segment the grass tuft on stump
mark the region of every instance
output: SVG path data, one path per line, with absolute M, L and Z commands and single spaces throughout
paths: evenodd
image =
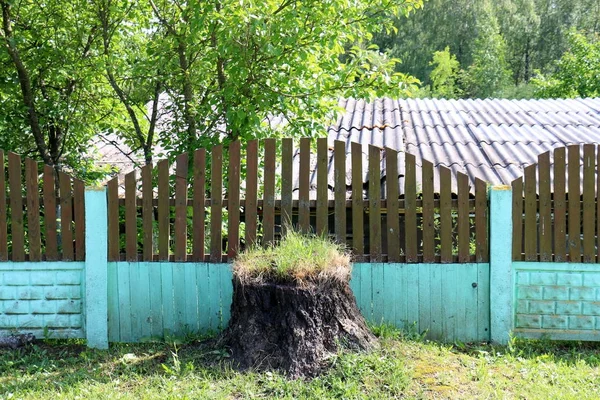
M 275 247 L 271 246 L 264 248 L 255 247 L 239 255 L 233 264 L 234 275 L 244 284 L 258 284 L 266 282 L 279 283 L 290 283 L 300 286 L 304 286 L 311 283 L 334 281 L 345 283 L 349 282 L 351 273 L 350 256 L 343 246 L 336 243 L 327 238 L 314 235 L 305 235 L 291 229 Z

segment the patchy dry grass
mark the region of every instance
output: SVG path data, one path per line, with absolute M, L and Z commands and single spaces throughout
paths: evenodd
M 265 281 L 302 284 L 313 282 L 332 281 L 349 282 L 351 271 L 349 254 L 339 245 L 328 239 L 314 235 L 306 235 L 293 231 L 289 231 L 277 246 L 265 248 L 255 248 L 243 253 L 234 261 L 233 266 L 234 275 L 244 283 L 261 283 Z
M 290 380 L 276 373 L 240 373 L 230 369 L 226 352 L 193 342 L 180 345 L 157 343 L 130 345 L 112 345 L 109 351 L 88 350 L 80 342 L 46 341 L 15 352 L 0 350 L 0 398 L 24 399 L 181 399 L 372 399 L 376 398 L 455 399 L 485 398 L 570 399 L 600 399 L 600 344 L 563 343 L 515 340 L 507 347 L 494 347 L 487 345 L 449 345 L 409 339 L 396 330 L 376 329 L 382 341 L 382 348 L 367 354 L 340 354 L 332 360 L 332 369 L 326 374 L 312 381 Z

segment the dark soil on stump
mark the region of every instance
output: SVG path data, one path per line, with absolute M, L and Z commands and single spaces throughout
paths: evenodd
M 241 369 L 278 370 L 293 378 L 317 376 L 327 365 L 329 357 L 341 349 L 368 350 L 377 346 L 377 340 L 369 330 L 358 308 L 353 294 L 347 283 L 331 282 L 312 284 L 306 287 L 273 283 L 243 284 L 234 278 L 234 288 L 229 327 L 223 332 L 220 342 L 231 350 L 233 363 Z

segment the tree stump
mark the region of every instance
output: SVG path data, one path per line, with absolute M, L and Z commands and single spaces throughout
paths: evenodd
M 377 340 L 369 330 L 358 308 L 353 294 L 347 281 L 327 280 L 313 282 L 303 285 L 291 283 L 256 282 L 245 282 L 234 276 L 233 300 L 229 325 L 221 337 L 221 343 L 230 349 L 234 363 L 239 369 L 278 370 L 293 378 L 302 377 L 314 377 L 325 368 L 330 357 L 341 349 L 368 350 L 377 346 Z

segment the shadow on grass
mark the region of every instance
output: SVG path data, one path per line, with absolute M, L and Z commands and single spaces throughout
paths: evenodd
M 105 383 L 134 376 L 150 376 L 154 375 L 183 377 L 194 370 L 203 370 L 203 374 L 226 377 L 231 370 L 225 349 L 216 349 L 213 338 L 179 344 L 171 343 L 111 344 L 108 351 L 89 349 L 82 340 L 52 340 L 38 341 L 31 345 L 15 350 L 0 350 L 0 393 L 36 391 L 44 387 L 58 389 L 87 381 Z

